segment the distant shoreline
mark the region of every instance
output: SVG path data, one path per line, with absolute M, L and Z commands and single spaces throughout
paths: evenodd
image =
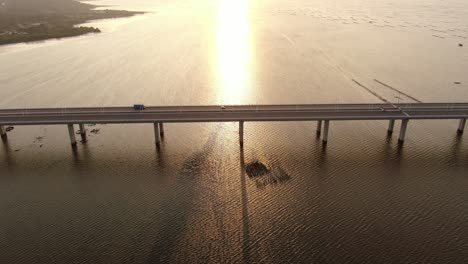
M 91 33 L 99 33 L 102 31 L 98 28 L 85 26 L 76 26 L 82 24 L 87 23 L 93 20 L 129 17 L 140 14 L 144 14 L 146 12 L 139 12 L 120 10 L 96 10 L 94 9 L 102 6 L 86 4 L 72 0 L 63 0 L 59 3 L 55 2 L 57 0 L 31 0 L 39 2 L 39 6 L 28 6 L 27 0 L 23 0 L 25 3 L 11 2 L 17 0 L 11 0 L 3 3 L 0 7 L 0 45 L 23 43 L 42 41 L 50 39 L 58 39 L 83 35 Z

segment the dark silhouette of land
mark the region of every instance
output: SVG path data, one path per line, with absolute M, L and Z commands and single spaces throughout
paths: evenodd
M 23 42 L 37 41 L 46 39 L 76 36 L 89 33 L 99 33 L 100 29 L 92 27 L 76 27 L 76 25 L 84 23 L 90 20 L 133 16 L 143 12 L 134 12 L 119 10 L 92 10 L 97 6 L 82 3 L 72 0 L 0 0 L 0 45 Z

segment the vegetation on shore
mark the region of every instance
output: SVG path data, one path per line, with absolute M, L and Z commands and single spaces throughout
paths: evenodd
M 141 14 L 141 12 L 133 12 L 118 10 L 93 10 L 96 6 L 80 3 L 73 0 L 0 0 L 0 45 L 7 44 L 45 40 L 55 38 L 61 38 L 81 35 L 89 33 L 99 33 L 100 29 L 92 27 L 77 27 L 76 25 L 84 23 L 90 20 L 111 18 L 128 17 L 137 14 Z

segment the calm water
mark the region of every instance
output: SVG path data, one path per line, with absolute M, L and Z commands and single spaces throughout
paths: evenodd
M 73 150 L 69 145 L 66 126 L 15 127 L 0 147 L 0 263 L 468 263 L 468 145 L 466 136 L 456 136 L 457 121 L 411 121 L 404 146 L 398 146 L 396 135 L 387 137 L 385 122 L 331 122 L 330 143 L 325 149 L 316 135 L 314 122 L 267 123 L 246 123 L 244 149 L 239 148 L 237 123 L 168 124 L 162 145 L 156 149 L 151 125 L 108 125 L 88 126 L 89 141 Z M 108 0 L 100 2 L 124 9 L 149 11 L 146 15 L 125 19 L 94 21 L 105 33 L 68 39 L 0 47 L 0 108 L 132 105 L 137 102 L 154 105 L 381 102 L 355 81 L 381 96 L 393 102 L 415 102 L 382 84 L 388 85 L 421 101 L 468 101 L 468 4 L 464 1 L 407 1 L 336 0 L 332 1 L 278 0 L 209 0 L 153 1 Z M 261 176 L 249 176 L 245 170 L 254 162 L 263 163 L 269 171 Z

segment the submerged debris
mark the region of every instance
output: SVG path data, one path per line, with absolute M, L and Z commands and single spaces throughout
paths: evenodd
M 258 161 L 254 161 L 245 165 L 245 170 L 250 179 L 253 180 L 257 188 L 262 189 L 270 185 L 276 185 L 281 184 L 291 179 L 290 175 L 280 166 L 274 164 L 272 167 L 268 167 L 264 164 Z
M 6 132 L 7 132 L 11 131 L 15 128 L 11 126 L 6 128 Z
M 246 172 L 249 177 L 256 177 L 264 175 L 268 173 L 269 173 L 269 171 L 267 167 L 263 164 L 257 161 L 256 161 L 246 165 Z
M 269 169 L 267 166 L 257 161 L 255 161 L 246 165 L 246 172 L 249 177 L 254 181 L 257 188 L 264 188 L 269 185 L 275 185 L 283 183 L 291 179 L 291 178 L 281 167 L 275 166 Z
M 460 82 L 454 82 L 454 84 L 458 84 L 458 85 L 462 83 Z
M 274 185 L 283 183 L 291 179 L 291 177 L 281 168 L 273 168 L 268 174 L 262 177 L 257 178 L 255 182 L 258 189 L 259 188 L 264 188 L 269 185 Z
M 100 129 L 93 129 L 89 132 L 96 134 L 99 133 Z
M 459 43 L 459 47 L 463 47 L 463 44 L 461 43 Z

